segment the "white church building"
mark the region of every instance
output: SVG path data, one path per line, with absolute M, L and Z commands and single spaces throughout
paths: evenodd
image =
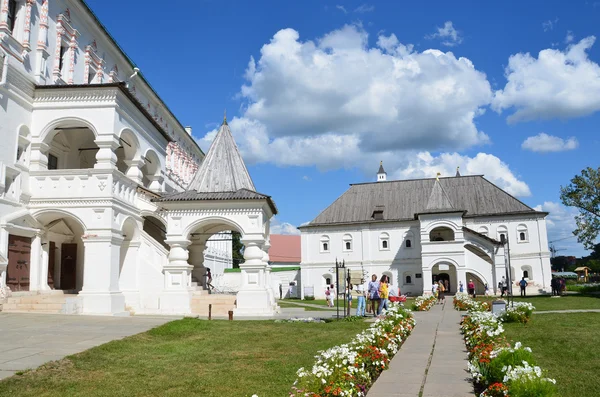
M 200 313 L 211 303 L 222 310 L 233 309 L 239 314 L 272 314 L 276 307 L 269 281 L 268 251 L 269 221 L 277 209 L 270 197 L 256 192 L 225 120 L 206 157 L 191 135 L 191 128 L 182 125 L 82 0 L 0 0 L 0 215 L 0 305 L 4 300 L 4 310 L 96 314 L 163 313 Z M 241 286 L 237 296 L 208 295 L 202 286 L 206 280 L 205 261 L 214 265 L 213 278 L 231 265 L 231 231 L 238 231 L 245 246 Z
M 523 277 L 529 282 L 528 293 L 541 293 L 550 289 L 551 271 L 545 218 L 549 213 L 534 210 L 487 180 L 481 175 L 461 176 L 459 172 L 453 177 L 388 181 L 386 172 L 380 164 L 377 182 L 354 184 L 310 223 L 300 227 L 302 242 L 301 266 L 302 294 L 314 290 L 315 297 L 323 299 L 327 284 L 335 283 L 335 261 L 343 262 L 348 269 L 363 271 L 367 282 L 372 274 L 388 276 L 392 285 L 403 293 L 414 295 L 431 293 L 432 282 L 448 280 L 450 293 L 456 292 L 460 281 L 465 286 L 471 278 L 476 285 L 477 293 L 483 293 L 485 284 L 494 292 L 503 276 L 510 275 L 514 284 Z

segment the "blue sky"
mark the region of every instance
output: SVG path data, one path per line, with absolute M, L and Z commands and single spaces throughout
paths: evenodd
M 600 2 L 517 1 L 491 2 L 431 2 L 411 3 L 391 1 L 182 1 L 86 1 L 184 125 L 191 125 L 202 147 L 206 150 L 225 109 L 258 190 L 273 196 L 280 210 L 276 226 L 284 231 L 314 218 L 353 183 L 373 180 L 381 159 L 390 178 L 434 177 L 437 171 L 449 176 L 460 165 L 462 174 L 482 174 L 529 205 L 552 212 L 548 218 L 550 241 L 569 236 L 574 227 L 573 210 L 560 206 L 559 189 L 586 166 L 598 167 L 600 106 L 600 49 L 594 38 L 600 35 Z M 582 255 L 584 251 L 574 238 L 555 243 L 565 254 Z

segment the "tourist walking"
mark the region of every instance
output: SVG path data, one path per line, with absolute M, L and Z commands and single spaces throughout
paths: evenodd
M 557 296 L 558 294 L 558 287 L 559 281 L 558 283 L 558 278 L 554 277 L 552 277 L 551 282 L 552 294 L 553 296 Z
M 528 285 L 527 280 L 526 282 L 525 277 L 522 277 L 522 281 L 521 279 L 519 283 L 520 287 L 520 293 L 521 297 L 525 297 L 526 295 L 526 288 Z
M 438 283 L 437 293 L 438 295 L 438 304 L 443 304 L 444 298 L 444 294 L 446 290 L 446 288 L 443 282 L 440 280 Z
M 432 294 L 437 300 L 438 295 L 438 291 L 439 285 L 435 280 L 432 285 Z
M 214 286 L 212 284 L 212 275 L 211 270 L 210 268 L 206 268 L 205 279 L 206 277 L 205 286 L 208 290 L 210 294 L 212 288 L 213 290 L 214 288 Z
M 490 293 L 489 287 L 487 283 L 485 283 L 484 286 L 484 295 L 489 297 Z
M 383 309 L 388 309 L 389 288 L 388 279 L 386 275 L 382 275 L 379 284 L 379 299 L 380 297 L 379 304 L 377 310 L 377 315 L 381 315 Z
M 370 308 L 374 316 L 378 315 L 377 311 L 378 311 L 380 299 L 379 292 L 380 283 L 377 280 L 376 274 L 372 274 L 372 279 L 368 285 L 368 296 L 369 300 Z
M 508 285 L 507 284 L 506 277 L 505 279 L 504 275 L 499 283 L 499 287 L 501 291 L 501 297 L 502 297 L 506 294 L 507 294 Z
M 360 284 L 356 286 L 357 304 L 356 316 L 366 316 L 365 310 L 366 306 L 366 296 L 364 284 L 366 280 L 362 279 Z
M 349 317 L 351 313 L 352 299 L 352 285 L 350 284 L 349 283 L 346 289 L 346 298 L 348 302 L 347 310 L 347 314 Z
M 325 292 L 326 299 L 328 307 L 333 307 L 333 294 L 329 286 L 328 286 L 326 291 Z
M 474 298 L 476 298 L 475 289 L 475 285 L 472 279 L 470 279 L 467 285 L 468 294 L 472 296 Z
M 459 283 L 459 292 L 462 293 L 464 292 L 464 286 L 461 280 Z

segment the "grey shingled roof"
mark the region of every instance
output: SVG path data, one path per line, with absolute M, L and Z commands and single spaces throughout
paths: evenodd
M 194 190 L 198 192 L 235 192 L 241 189 L 256 190 L 251 178 L 236 144 L 226 120 L 224 120 L 205 158 L 193 179 L 188 186 L 188 190 Z
M 444 189 L 438 180 L 436 179 L 431 190 L 428 201 L 427 200 L 426 212 L 444 212 L 448 210 L 453 210 L 457 211 L 461 210 L 453 205 Z
M 436 179 L 421 179 L 354 184 L 334 202 L 305 227 L 320 225 L 347 223 L 361 223 L 373 221 L 373 208 L 378 205 L 384 205 L 383 221 L 411 220 L 415 218 L 415 214 L 437 212 L 427 209 Z M 440 190 L 446 195 L 450 205 L 458 211 L 465 211 L 467 217 L 516 213 L 528 213 L 532 214 L 539 213 L 490 182 L 480 175 L 470 176 L 439 178 Z M 439 197 L 433 201 L 439 201 Z M 444 212 L 453 211 L 449 209 Z
M 211 201 L 234 200 L 267 200 L 274 214 L 277 214 L 277 210 L 275 204 L 270 196 L 246 189 L 241 189 L 231 192 L 199 192 L 192 190 L 176 193 L 153 200 L 159 202 L 190 201 Z

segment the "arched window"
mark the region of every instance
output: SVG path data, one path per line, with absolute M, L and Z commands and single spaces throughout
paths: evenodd
M 454 241 L 454 231 L 448 227 L 442 226 L 433 229 L 430 233 L 430 241 Z
M 413 276 L 412 272 L 404 272 L 403 275 L 404 285 L 410 284 L 408 285 L 413 284 Z
M 331 278 L 327 277 L 326 280 L 326 284 L 329 285 L 331 284 Z
M 411 248 L 412 246 L 412 242 L 414 238 L 414 236 L 412 232 L 411 231 L 407 231 L 404 235 L 404 239 L 403 237 L 404 242 L 404 246 L 407 248 Z
M 486 226 L 482 226 L 478 228 L 478 233 L 479 233 L 483 235 L 488 236 L 489 234 L 489 230 Z
M 521 267 L 522 272 L 522 276 L 526 278 L 527 279 L 532 280 L 534 275 L 533 276 L 533 272 L 531 266 L 527 265 Z
M 381 233 L 380 237 L 380 250 L 389 250 L 389 234 L 387 233 Z
M 393 274 L 391 272 L 387 271 L 386 271 L 381 274 L 387 276 L 388 280 L 388 283 L 390 286 L 393 285 Z
M 343 236 L 343 243 L 344 251 L 352 251 L 352 236 L 349 234 L 347 234 Z
M 523 277 L 528 278 L 529 278 L 529 272 L 526 270 L 524 270 L 523 273 Z
M 321 253 L 325 253 L 329 252 L 329 238 L 327 235 L 323 235 L 320 239 L 320 251 Z
M 502 225 L 497 227 L 497 239 L 498 241 L 502 241 L 504 237 L 505 240 L 508 239 L 508 230 L 506 226 Z
M 405 284 L 412 284 L 412 280 L 411 276 L 406 276 L 405 279 Z
M 412 248 L 412 244 L 410 239 L 407 239 L 405 244 L 406 246 L 406 248 Z
M 528 230 L 526 225 L 524 224 L 519 224 L 517 227 L 518 242 L 520 243 L 529 241 L 528 240 Z

